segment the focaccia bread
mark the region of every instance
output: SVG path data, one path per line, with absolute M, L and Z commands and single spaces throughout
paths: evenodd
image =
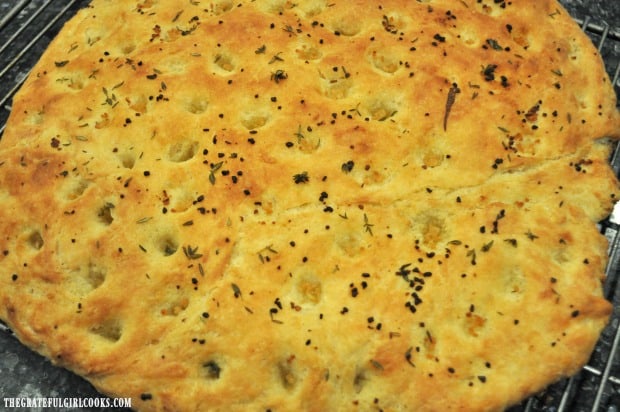
M 475 411 L 504 409 L 562 377 L 576 373 L 587 360 L 612 309 L 602 295 L 607 243 L 595 225 L 610 212 L 620 192 L 608 160 L 612 141 L 620 137 L 620 123 L 615 94 L 596 49 L 560 5 L 554 0 L 283 1 L 95 0 L 64 26 L 17 95 L 0 148 L 0 316 L 23 343 L 89 380 L 104 394 L 133 398 L 133 408 L 146 411 Z

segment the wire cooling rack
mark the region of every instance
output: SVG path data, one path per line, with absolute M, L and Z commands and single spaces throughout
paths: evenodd
M 620 412 L 620 218 L 620 205 L 609 218 L 599 224 L 600 230 L 609 240 L 609 261 L 604 289 L 605 296 L 614 304 L 614 310 L 610 323 L 603 333 L 588 364 L 574 377 L 560 381 L 539 394 L 512 408 L 507 412 L 601 412 Z M 88 0 L 0 0 L 0 139 L 11 109 L 11 99 L 49 43 L 68 19 L 79 9 L 87 5 Z M 617 94 L 620 95 L 620 28 L 611 26 L 588 16 L 573 16 L 599 49 Z M 31 366 L 35 379 L 23 383 L 24 387 L 31 389 L 35 395 L 51 396 L 44 392 L 49 386 L 37 388 L 36 374 L 43 369 L 45 376 L 71 375 L 70 372 L 56 368 L 45 359 L 19 348 L 21 354 L 28 354 L 27 370 Z M 71 382 L 64 395 L 69 396 L 73 393 L 83 396 L 98 396 L 90 384 L 73 375 L 61 380 L 64 384 Z M 19 346 L 9 330 L 0 323 L 0 342 Z M 615 173 L 620 176 L 620 149 L 617 148 L 610 160 Z M 19 377 L 0 375 L 0 379 L 19 380 L 30 374 L 23 370 Z M 8 356 L 6 352 L 0 351 L 0 356 Z M 58 396 L 59 390 L 53 389 Z

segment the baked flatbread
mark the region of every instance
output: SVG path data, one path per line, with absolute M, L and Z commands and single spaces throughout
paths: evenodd
M 601 292 L 607 243 L 594 224 L 609 213 L 619 194 L 617 180 L 607 163 L 611 140 L 620 137 L 620 122 L 614 92 L 596 49 L 560 5 L 553 0 L 300 1 L 125 1 L 95 0 L 63 27 L 18 94 L 0 148 L 0 316 L 26 345 L 86 378 L 104 394 L 132 398 L 136 410 L 189 411 L 389 411 L 502 410 L 562 377 L 575 373 L 587 360 L 612 309 Z

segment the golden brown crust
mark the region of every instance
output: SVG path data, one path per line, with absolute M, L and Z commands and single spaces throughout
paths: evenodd
M 556 1 L 387 1 L 369 6 L 365 1 L 166 2 L 96 0 L 67 24 L 18 94 L 0 148 L 0 315 L 24 343 L 85 377 L 104 393 L 132 397 L 138 410 L 386 410 L 501 410 L 564 376 L 575 373 L 587 360 L 612 308 L 600 293 L 608 246 L 593 224 L 607 215 L 620 191 L 607 161 L 610 146 L 603 138 L 620 138 L 620 120 L 613 91 L 596 50 Z

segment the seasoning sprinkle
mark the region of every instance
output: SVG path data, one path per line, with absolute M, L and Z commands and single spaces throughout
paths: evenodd
M 293 180 L 295 184 L 309 183 L 309 179 L 308 172 L 305 171 L 298 174 L 296 174 L 293 176 Z
M 461 91 L 458 86 L 457 83 L 453 83 L 449 90 L 445 108 L 443 123 L 443 128 L 445 132 L 447 129 L 448 118 L 456 99 L 456 95 L 460 93 Z

